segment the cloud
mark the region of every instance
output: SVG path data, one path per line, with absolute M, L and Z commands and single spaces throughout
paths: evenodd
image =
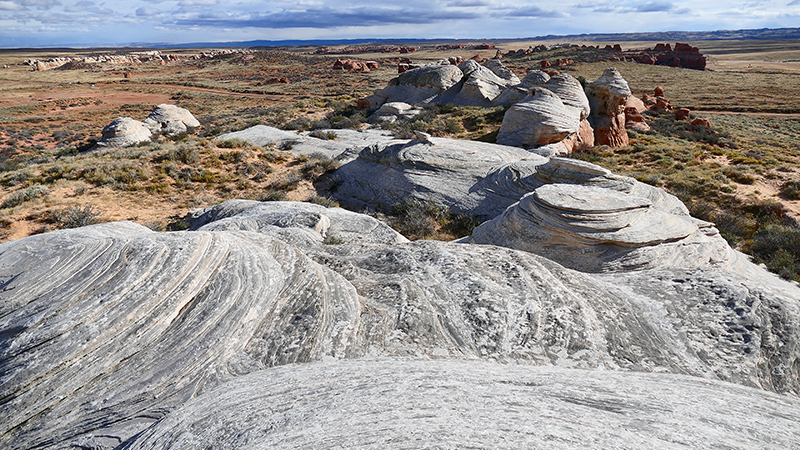
M 430 10 L 398 9 L 361 7 L 348 9 L 338 8 L 321 8 L 298 11 L 284 11 L 267 14 L 248 14 L 220 19 L 200 17 L 178 20 L 176 24 L 186 26 L 239 27 L 248 27 L 278 29 L 283 28 L 311 28 L 326 29 L 342 27 L 359 27 L 378 26 L 390 24 L 429 24 L 444 21 L 478 19 L 483 15 L 475 13 Z
M 142 7 L 138 8 L 135 12 L 136 17 L 151 17 L 160 15 L 163 12 L 159 10 L 154 8 L 145 6 L 146 7 Z
M 447 3 L 447 7 L 474 7 L 489 6 L 489 3 L 481 0 L 455 0 Z M 800 1 L 800 0 L 796 0 L 796 1 Z
M 638 5 L 634 9 L 638 12 L 667 12 L 673 10 L 673 6 L 670 2 L 657 1 L 653 1 Z
M 794 0 L 787 4 L 787 6 L 793 6 L 800 5 L 800 0 Z
M 55 6 L 61 5 L 61 2 L 58 0 L 19 0 L 20 4 L 27 7 L 34 7 L 39 10 L 47 10 Z
M 217 4 L 217 0 L 183 0 L 178 4 L 181 6 L 210 6 L 215 5 Z
M 565 14 L 558 11 L 554 11 L 544 10 L 537 6 L 528 6 L 526 7 L 514 8 L 493 14 L 494 17 L 513 18 L 530 18 L 534 17 L 547 18 L 553 18 L 566 17 Z
M 0 11 L 18 11 L 23 9 L 24 8 L 20 5 L 16 3 L 9 1 L 0 1 Z

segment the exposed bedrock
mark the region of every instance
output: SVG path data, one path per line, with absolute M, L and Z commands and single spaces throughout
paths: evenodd
M 546 163 L 547 159 L 520 148 L 473 141 L 463 141 L 441 138 L 434 138 L 421 134 L 417 139 L 404 143 L 374 145 L 364 149 L 356 159 L 340 167 L 333 175 L 337 181 L 334 196 L 353 207 L 384 210 L 411 197 L 448 206 L 455 212 L 487 217 L 494 217 L 540 183 L 529 178 L 536 173 L 535 166 Z
M 326 362 L 277 368 L 245 376 L 189 402 L 135 439 L 126 449 L 179 450 L 208 446 L 219 449 L 350 448 L 443 448 L 653 449 L 684 450 L 701 448 L 752 449 L 784 449 L 800 447 L 800 427 L 795 419 L 800 415 L 800 400 L 722 382 L 668 374 L 592 371 L 552 367 L 533 367 L 484 361 L 383 359 L 379 360 Z
M 408 357 L 486 358 L 536 365 L 687 374 L 785 393 L 800 394 L 800 289 L 753 265 L 742 275 L 716 267 L 674 268 L 597 275 L 574 271 L 535 254 L 500 247 L 424 241 L 410 243 L 374 219 L 336 209 L 288 203 L 229 202 L 193 213 L 195 231 L 157 233 L 129 222 L 111 223 L 38 235 L 0 244 L 0 400 L 5 415 L 0 428 L 0 446 L 7 448 L 113 448 L 152 426 L 154 422 L 192 399 L 235 377 L 277 365 L 315 361 L 325 358 Z M 145 434 L 169 432 L 155 427 Z

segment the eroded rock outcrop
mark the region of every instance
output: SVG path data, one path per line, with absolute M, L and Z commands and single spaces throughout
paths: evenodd
M 581 123 L 581 110 L 564 104 L 559 96 L 544 88 L 538 88 L 527 98 L 515 104 L 505 114 L 497 138 L 498 144 L 523 147 L 543 156 L 551 156 L 555 154 L 569 154 L 572 150 L 572 146 L 563 145 L 557 150 L 546 146 L 559 143 L 569 138 L 575 138 Z
M 527 184 L 529 177 L 537 172 L 535 167 L 546 162 L 545 158 L 520 148 L 472 141 L 462 141 L 442 138 L 422 137 L 415 140 L 378 144 L 366 148 L 353 160 L 341 166 L 333 175 L 339 181 L 334 195 L 341 201 L 357 209 L 368 208 L 386 210 L 408 198 L 414 198 L 447 206 L 456 212 L 493 218 L 533 188 Z
M 604 71 L 603 75 L 594 82 L 587 84 L 586 92 L 591 108 L 591 113 L 588 119 L 594 131 L 596 145 L 608 145 L 614 147 L 626 146 L 629 142 L 625 126 L 625 106 L 631 92 L 627 82 L 615 68 L 609 68 Z
M 423 104 L 428 103 L 461 80 L 463 73 L 458 67 L 450 65 L 428 65 L 405 71 L 395 78 L 389 81 L 387 86 L 366 98 L 370 105 L 369 109 L 376 109 L 386 102 L 404 102 L 414 104 Z

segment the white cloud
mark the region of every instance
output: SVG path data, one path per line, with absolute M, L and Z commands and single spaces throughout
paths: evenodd
M 178 4 L 181 6 L 212 6 L 217 4 L 217 0 L 183 0 Z
M 16 3 L 9 1 L 0 1 L 0 11 L 18 11 L 23 9 L 24 8 L 20 5 Z
M 162 14 L 162 11 L 159 10 L 155 8 L 144 6 L 146 7 L 141 7 L 136 10 L 135 12 L 136 16 L 141 17 L 153 17 Z

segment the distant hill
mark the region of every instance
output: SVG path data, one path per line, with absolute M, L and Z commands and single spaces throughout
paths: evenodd
M 260 40 L 232 42 L 169 44 L 137 44 L 136 46 L 155 48 L 197 48 L 220 47 L 279 47 L 302 46 L 346 45 L 370 43 L 397 44 L 427 44 L 447 42 L 473 42 L 477 41 L 494 42 L 506 42 L 540 40 L 545 41 L 561 40 L 570 41 L 667 41 L 728 40 L 767 40 L 800 39 L 800 28 L 786 28 L 772 29 L 765 28 L 759 29 L 704 31 L 680 31 L 629 33 L 599 33 L 568 35 L 551 35 L 512 39 L 349 39 L 289 40 Z

